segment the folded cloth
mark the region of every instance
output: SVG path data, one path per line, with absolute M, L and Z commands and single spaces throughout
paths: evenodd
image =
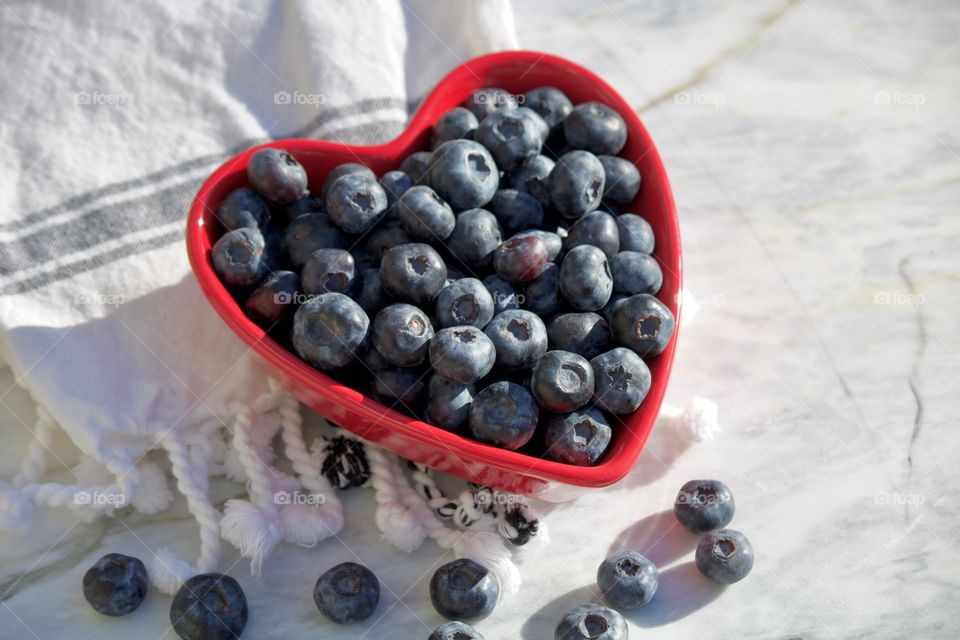
M 124 506 L 150 513 L 165 509 L 172 498 L 164 471 L 143 456 L 152 449 L 166 450 L 172 474 L 199 524 L 201 545 L 198 561 L 188 564 L 170 550 L 158 550 L 150 575 L 159 588 L 172 593 L 190 574 L 216 569 L 222 537 L 235 544 L 256 568 L 280 540 L 310 545 L 342 527 L 342 510 L 301 431 L 297 401 L 276 389 L 206 303 L 189 269 L 183 245 L 184 215 L 201 181 L 218 165 L 239 150 L 273 137 L 317 137 L 364 144 L 387 141 L 403 129 L 411 108 L 442 75 L 467 58 L 517 44 L 507 1 L 433 3 L 423 0 L 258 3 L 174 2 L 79 3 L 62 5 L 22 2 L 5 3 L 0 39 L 5 66 L 0 82 L 0 106 L 6 123 L 0 135 L 0 354 L 37 403 L 37 419 L 20 474 L 0 486 L 0 530 L 26 534 L 35 505 L 63 506 L 88 519 Z M 61 428 L 82 453 L 74 485 L 46 482 L 50 440 Z M 248 483 L 249 500 L 229 500 L 222 514 L 208 499 L 208 476 L 219 472 Z M 271 495 L 301 487 L 327 496 L 321 505 L 276 504 Z M 272 465 L 271 441 L 278 433 L 296 475 L 281 474 Z M 103 468 L 110 480 L 94 485 L 92 469 Z

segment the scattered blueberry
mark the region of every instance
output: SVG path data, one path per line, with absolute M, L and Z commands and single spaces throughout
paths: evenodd
M 625 621 L 619 613 L 611 609 L 596 604 L 585 604 L 576 607 L 568 612 L 557 626 L 554 635 L 554 640 L 628 640 L 628 629 Z
M 627 137 L 626 123 L 616 111 L 598 102 L 587 102 L 575 106 L 563 123 L 563 127 L 566 140 L 573 148 L 585 150 L 598 155 L 616 155 L 624 147 Z
M 463 325 L 471 325 L 483 329 L 494 316 L 494 305 L 492 297 L 481 281 L 474 278 L 464 278 L 453 281 L 442 288 L 437 298 L 435 312 L 441 327 L 449 327 Z
M 531 235 L 514 236 L 500 244 L 494 252 L 493 265 L 497 274 L 506 281 L 515 283 L 528 282 L 536 278 L 546 268 L 548 251 L 545 243 L 541 238 Z
M 615 340 L 620 344 L 628 347 L 642 357 L 653 357 L 663 352 L 674 332 L 675 320 L 671 311 L 657 298 L 648 294 L 640 294 L 626 298 L 613 308 L 610 318 L 610 324 Z
M 475 396 L 469 415 L 469 426 L 473 437 L 480 441 L 511 450 L 519 449 L 530 440 L 537 426 L 539 413 L 535 399 L 529 391 L 521 385 L 505 381 L 500 381 L 487 386 Z
M 174 630 L 182 640 L 234 640 L 242 634 L 248 619 L 248 607 L 245 595 L 238 582 L 230 576 L 213 573 L 194 575 L 182 585 L 173 598 L 170 610 L 170 621 Z
M 455 107 L 440 116 L 434 124 L 432 130 L 432 143 L 434 148 L 447 141 L 471 137 L 479 122 L 474 113 L 463 107 Z
M 216 217 L 226 231 L 247 227 L 260 229 L 265 228 L 270 219 L 270 214 L 268 206 L 264 200 L 255 190 L 248 188 L 242 188 L 231 191 L 218 208 Z
M 732 520 L 735 509 L 734 497 L 728 487 L 722 482 L 715 480 L 691 480 L 683 485 L 677 495 L 674 506 L 674 512 L 679 522 L 692 533 L 700 534 L 726 527 Z
M 463 106 L 472 112 L 478 121 L 483 121 L 485 117 L 496 112 L 515 110 L 519 104 L 515 95 L 499 88 L 483 88 L 476 91 L 464 102 Z
M 247 169 L 248 178 L 256 190 L 264 197 L 279 204 L 288 204 L 299 198 L 307 189 L 307 176 L 305 170 L 295 158 L 287 151 L 273 148 L 261 148 L 250 157 Z
M 397 216 L 404 230 L 414 239 L 435 242 L 445 240 L 453 231 L 455 224 L 455 218 L 451 208 L 432 188 L 422 185 L 418 185 L 411 188 L 402 195 L 397 204 Z
M 602 316 L 591 312 L 582 313 L 566 313 L 554 317 L 547 326 L 547 330 L 550 348 L 576 353 L 589 360 L 610 348 L 611 335 L 608 323 Z
M 482 207 L 492 198 L 499 185 L 499 169 L 490 151 L 482 145 L 470 140 L 453 140 L 442 144 L 433 152 L 429 172 L 430 183 L 440 196 L 458 210 Z
M 523 310 L 506 310 L 495 316 L 484 331 L 494 344 L 498 366 L 508 370 L 530 369 L 547 351 L 547 340 L 546 329 L 542 321 L 536 314 Z
M 617 205 L 624 205 L 632 201 L 639 191 L 641 184 L 641 176 L 636 166 L 627 159 L 609 155 L 599 155 L 598 158 L 603 166 L 605 174 L 605 183 L 603 195 L 603 201 Z
M 299 278 L 296 273 L 289 271 L 278 271 L 271 274 L 250 294 L 244 305 L 245 311 L 260 326 L 268 329 L 275 325 L 284 321 L 292 315 L 296 308 L 296 299 L 299 289 Z
M 139 559 L 121 554 L 111 553 L 100 558 L 83 576 L 83 594 L 90 605 L 99 613 L 110 616 L 121 616 L 136 610 L 146 597 L 148 586 L 148 579 L 145 566 Z
M 559 287 L 560 268 L 556 264 L 548 262 L 543 270 L 534 280 L 527 282 L 524 288 L 524 301 L 523 308 L 543 317 L 548 317 L 558 312 L 561 308 L 563 303 Z
M 569 250 L 564 257 L 560 269 L 560 290 L 569 305 L 578 311 L 596 311 L 603 308 L 608 301 L 612 292 L 613 282 L 608 261 L 602 250 L 592 245 L 580 245 Z
M 560 214 L 567 218 L 575 219 L 590 211 L 595 210 L 600 203 L 605 183 L 605 173 L 602 165 L 595 155 L 586 151 L 576 150 L 564 154 L 559 158 L 549 177 L 549 188 L 551 201 Z
M 655 239 L 653 231 L 649 223 L 637 214 L 625 213 L 617 217 L 620 240 L 620 251 L 636 251 L 648 254 L 652 254 L 655 248 Z
M 314 588 L 314 602 L 323 615 L 333 622 L 344 624 L 365 620 L 373 614 L 379 602 L 380 596 L 380 587 L 378 579 L 370 569 L 357 563 L 345 562 L 335 566 L 320 576 Z
M 477 620 L 485 618 L 492 612 L 500 597 L 500 585 L 495 575 L 478 563 L 468 558 L 461 558 L 440 566 L 434 573 L 430 582 L 429 591 L 432 603 L 439 614 L 451 620 Z
M 351 245 L 349 239 L 337 228 L 326 214 L 320 212 L 303 214 L 290 222 L 285 231 L 282 241 L 282 246 L 294 267 L 301 268 L 315 250 L 327 248 L 346 249 Z
M 451 621 L 441 625 L 433 631 L 428 640 L 485 640 L 485 636 L 468 624 L 458 621 Z
M 496 217 L 502 229 L 508 234 L 512 234 L 518 231 L 540 227 L 543 223 L 544 214 L 542 204 L 530 194 L 512 189 L 502 189 L 496 192 L 489 204 L 489 209 Z
M 432 156 L 431 152 L 425 151 L 412 153 L 402 162 L 399 169 L 408 175 L 414 184 L 429 184 L 429 172 Z
M 534 197 L 544 208 L 551 205 L 549 186 L 549 176 L 555 165 L 554 161 L 543 155 L 539 155 L 528 163 L 515 169 L 506 176 L 504 186 L 527 193 Z
M 532 160 L 540 154 L 543 140 L 537 123 L 514 110 L 495 112 L 482 120 L 474 135 L 475 140 L 488 149 L 501 170 L 508 172 Z
M 453 231 L 447 240 L 447 248 L 451 255 L 458 259 L 463 265 L 472 270 L 486 270 L 491 268 L 494 252 L 502 241 L 502 235 L 496 217 L 490 212 L 484 209 L 469 209 L 456 215 L 456 221 Z
M 659 572 L 654 563 L 639 553 L 629 550 L 620 550 L 609 557 L 599 566 L 597 574 L 597 584 L 605 600 L 612 606 L 619 610 L 632 610 L 647 604 L 653 597 L 659 585 Z
M 552 414 L 547 420 L 547 424 L 544 434 L 546 447 L 545 456 L 552 460 L 580 466 L 593 466 L 608 449 L 612 436 L 612 430 L 605 416 L 596 407 L 565 414 Z
M 430 343 L 429 348 L 430 363 L 437 374 L 463 384 L 471 384 L 483 378 L 493 367 L 496 360 L 495 348 L 489 337 L 475 326 L 464 325 L 445 328 L 439 331 Z
M 369 325 L 369 319 L 361 307 L 347 296 L 339 293 L 327 293 L 312 298 L 303 303 L 295 312 L 292 336 L 293 345 L 299 356 L 312 365 L 321 369 L 331 369 L 345 365 L 354 359 L 357 350 L 365 339 Z
M 224 282 L 230 285 L 245 287 L 256 285 L 269 274 L 269 258 L 265 250 L 265 240 L 260 231 L 254 228 L 245 227 L 226 232 L 212 247 L 212 260 L 215 271 Z
M 346 175 L 355 174 L 361 175 L 375 180 L 376 177 L 372 170 L 360 163 L 351 162 L 338 165 L 326 175 L 322 183 L 320 197 L 322 202 L 326 202 L 326 197 L 329 190 L 330 186 L 340 178 Z
M 512 285 L 496 275 L 487 276 L 483 281 L 484 285 L 490 293 L 494 304 L 494 313 L 497 315 L 504 311 L 509 310 L 519 309 L 520 305 L 520 301 L 516 292 Z
M 407 367 L 421 364 L 426 360 L 428 346 L 434 335 L 434 329 L 426 314 L 417 307 L 403 303 L 396 303 L 383 308 L 375 317 L 372 327 L 372 339 L 375 347 L 387 361 L 396 366 Z
M 698 570 L 707 577 L 716 582 L 723 584 L 731 584 L 737 582 L 747 576 L 753 567 L 754 559 L 754 554 L 752 546 L 747 538 L 738 531 L 730 529 L 723 529 L 709 532 L 701 538 L 695 553 L 695 560 Z
M 569 230 L 565 245 L 567 250 L 580 245 L 591 245 L 600 248 L 609 259 L 616 255 L 620 249 L 619 232 L 616 218 L 608 213 L 600 211 L 593 211 L 582 216 Z
M 637 409 L 649 391 L 651 383 L 651 374 L 643 360 L 633 352 L 624 348 L 615 348 L 592 359 L 590 363 L 594 370 L 595 384 L 594 403 L 612 413 L 620 415 L 631 413 Z
M 571 112 L 573 108 L 571 101 L 561 90 L 551 86 L 543 86 L 524 93 L 524 106 L 533 110 L 539 114 L 551 128 L 561 124 Z
M 550 411 L 564 413 L 569 412 L 584 406 L 591 400 L 594 392 L 594 372 L 589 362 L 579 355 L 569 352 L 556 350 L 547 352 L 538 360 L 533 369 L 530 387 L 533 394 L 542 407 Z
M 326 193 L 325 208 L 332 222 L 345 232 L 356 234 L 365 233 L 380 220 L 388 205 L 386 193 L 374 177 L 363 172 L 356 172 L 342 176 L 332 183 Z
M 624 251 L 615 255 L 610 261 L 610 267 L 613 278 L 613 292 L 631 295 L 642 293 L 655 294 L 660 290 L 663 280 L 663 275 L 657 260 L 648 254 L 634 251 Z
M 361 283 L 354 259 L 350 252 L 340 249 L 317 249 L 310 257 L 304 265 L 301 273 L 302 287 L 305 293 L 312 295 L 327 293 L 341 293 L 352 296 L 359 292 Z
M 424 411 L 426 421 L 447 430 L 456 430 L 465 423 L 468 417 L 471 404 L 476 391 L 473 385 L 461 383 L 439 375 L 432 375 L 428 384 L 426 405 Z
M 386 172 L 381 178 L 379 182 L 384 191 L 387 198 L 387 207 L 390 211 L 402 195 L 414 185 L 414 181 L 405 172 L 398 170 Z
M 395 297 L 421 305 L 433 300 L 446 282 L 447 268 L 439 254 L 429 245 L 420 243 L 410 243 L 389 249 L 383 256 L 380 267 L 383 286 L 386 292 Z

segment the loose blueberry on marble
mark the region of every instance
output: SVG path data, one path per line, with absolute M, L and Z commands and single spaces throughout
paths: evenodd
M 568 231 L 568 235 L 565 241 L 565 248 L 569 250 L 579 245 L 591 245 L 600 248 L 609 259 L 616 255 L 620 249 L 619 232 L 616 218 L 608 213 L 600 211 L 593 211 L 582 216 Z
M 401 196 L 414 185 L 414 181 L 405 172 L 398 170 L 394 170 L 386 173 L 381 177 L 379 182 L 385 193 L 387 198 L 387 206 L 388 210 L 392 210 L 394 206 Z
M 474 385 L 461 383 L 436 374 L 429 379 L 427 390 L 427 396 L 424 413 L 427 422 L 447 430 L 454 431 L 466 422 L 472 402 L 476 392 Z
M 428 151 L 421 152 L 416 152 L 406 157 L 399 167 L 399 169 L 408 175 L 414 184 L 429 184 L 429 171 L 432 157 L 432 153 Z
M 325 202 L 330 186 L 340 178 L 346 175 L 355 174 L 359 174 L 375 180 L 376 177 L 372 170 L 362 164 L 353 162 L 341 164 L 334 168 L 325 176 L 321 186 L 321 192 L 320 194 L 321 202 Z
M 357 350 L 365 339 L 369 325 L 369 318 L 360 306 L 347 296 L 339 293 L 326 293 L 307 300 L 295 311 L 292 335 L 293 345 L 299 356 L 312 365 L 321 369 L 331 369 L 345 365 L 354 359 Z
M 536 278 L 546 268 L 548 251 L 546 244 L 540 237 L 528 234 L 510 238 L 499 245 L 493 254 L 493 265 L 497 275 L 509 282 L 516 283 L 528 282 Z
M 548 417 L 544 434 L 546 448 L 545 457 L 552 460 L 580 466 L 593 466 L 609 448 L 612 436 L 612 430 L 608 421 L 601 411 L 595 408 L 577 410 L 566 414 L 553 414 Z
M 314 251 L 325 248 L 346 249 L 350 246 L 350 240 L 340 229 L 336 227 L 327 215 L 321 212 L 302 214 L 291 221 L 284 232 L 282 243 L 283 248 L 293 266 L 299 269 L 304 265 Z
M 552 128 L 560 125 L 573 110 L 573 106 L 570 100 L 560 89 L 550 86 L 543 86 L 524 93 L 523 105 L 537 112 L 546 122 Z
M 507 449 L 516 450 L 528 442 L 533 435 L 538 423 L 539 413 L 535 399 L 525 387 L 508 381 L 500 381 L 487 386 L 476 395 L 470 409 L 469 418 L 470 431 L 475 439 Z
M 244 304 L 245 311 L 251 319 L 263 328 L 269 328 L 288 319 L 296 309 L 299 286 L 299 278 L 296 273 L 289 271 L 278 271 L 269 275 L 250 295 Z
M 568 612 L 557 626 L 554 635 L 554 640 L 628 640 L 628 629 L 625 621 L 619 613 L 609 608 L 593 604 L 585 604 L 576 607 Z
M 254 228 L 245 227 L 226 232 L 212 247 L 212 260 L 214 269 L 225 284 L 243 287 L 256 285 L 266 277 L 270 270 L 270 259 L 265 249 L 265 240 L 260 231 Z
M 432 144 L 434 148 L 447 141 L 459 139 L 469 139 L 479 124 L 477 117 L 470 110 L 463 107 L 456 107 L 442 114 L 434 124 L 432 130 Z
M 646 220 L 636 214 L 626 213 L 618 216 L 617 221 L 619 232 L 621 251 L 636 251 L 648 254 L 652 254 L 655 248 L 655 237 L 651 226 Z
M 536 314 L 523 310 L 505 310 L 494 317 L 484 330 L 493 343 L 496 350 L 497 365 L 506 370 L 530 369 L 547 351 L 547 333 L 542 320 Z
M 639 294 L 627 298 L 615 305 L 610 315 L 610 324 L 615 340 L 620 344 L 628 347 L 642 357 L 653 357 L 663 352 L 674 332 L 675 320 L 671 311 L 657 298 L 648 294 Z
M 582 313 L 567 313 L 556 316 L 548 323 L 547 330 L 550 348 L 576 353 L 589 360 L 609 349 L 611 339 L 611 335 L 608 323 L 602 316 L 591 312 Z
M 608 155 L 599 155 L 598 159 L 603 166 L 605 174 L 605 183 L 603 195 L 603 201 L 616 205 L 624 205 L 632 201 L 639 191 L 641 184 L 641 175 L 635 164 L 624 158 Z
M 451 207 L 430 187 L 422 185 L 417 185 L 406 191 L 397 203 L 397 217 L 404 230 L 415 240 L 434 242 L 445 240 L 453 231 L 455 224 L 455 218 Z
M 407 367 L 418 365 L 426 361 L 428 345 L 434 336 L 434 329 L 426 314 L 416 306 L 402 303 L 388 305 L 376 315 L 372 327 L 372 340 L 375 347 L 387 361 L 396 366 Z
M 447 249 L 462 265 L 471 270 L 488 270 L 492 264 L 494 252 L 503 240 L 498 221 L 492 213 L 484 209 L 476 208 L 460 212 L 456 217 L 456 222 L 453 230 L 446 243 Z
M 302 166 L 288 151 L 272 148 L 261 148 L 250 157 L 247 168 L 247 173 L 249 181 L 260 194 L 269 200 L 281 204 L 289 204 L 301 196 L 307 189 L 307 174 Z
M 489 292 L 480 280 L 473 278 L 462 278 L 451 282 L 442 288 L 436 300 L 435 312 L 441 327 L 448 327 L 463 325 L 471 325 L 483 329 L 494 316 L 494 304 Z
M 410 236 L 397 220 L 391 220 L 369 235 L 367 243 L 367 252 L 372 266 L 379 267 L 384 253 L 391 248 L 412 242 Z
M 634 251 L 623 251 L 613 256 L 610 262 L 610 267 L 613 278 L 613 292 L 622 294 L 631 295 L 642 293 L 655 294 L 660 290 L 663 280 L 663 275 L 657 260 L 648 254 Z
M 376 372 L 372 384 L 373 396 L 384 405 L 391 406 L 399 405 L 398 408 L 412 414 L 419 407 L 426 392 L 426 383 L 424 374 L 417 368 L 390 367 Z
M 561 215 L 567 218 L 575 219 L 590 211 L 595 210 L 600 204 L 605 182 L 605 173 L 602 165 L 595 155 L 586 151 L 574 150 L 559 157 L 549 177 L 549 189 L 552 204 Z
M 674 512 L 679 522 L 692 533 L 700 534 L 726 527 L 732 520 L 735 510 L 735 502 L 731 491 L 722 481 L 705 479 L 707 480 L 690 480 L 682 486 L 677 495 L 674 506 Z
M 614 414 L 622 415 L 631 413 L 639 407 L 649 391 L 651 383 L 651 375 L 647 366 L 638 355 L 626 348 L 618 347 L 593 358 L 590 363 L 594 371 L 595 385 L 594 400 L 595 404 Z
M 444 328 L 438 332 L 429 345 L 429 359 L 434 371 L 438 374 L 451 380 L 465 384 L 470 384 L 478 381 L 490 372 L 495 363 L 497 355 L 492 341 L 478 327 L 467 325 Z
M 499 185 L 499 170 L 490 151 L 480 144 L 471 140 L 454 140 L 442 144 L 433 152 L 429 171 L 431 186 L 453 207 L 458 210 L 482 207 L 491 200 Z
M 520 303 L 516 291 L 512 285 L 496 275 L 487 276 L 483 281 L 484 285 L 490 293 L 493 300 L 495 316 L 503 312 L 503 311 L 519 309 Z
M 138 558 L 112 552 L 102 557 L 84 573 L 82 584 L 84 596 L 93 609 L 106 616 L 121 616 L 136 610 L 146 597 L 148 586 L 148 578 L 145 566 Z
M 599 567 L 597 573 L 597 583 L 604 600 L 618 610 L 632 610 L 647 604 L 653 597 L 657 590 L 659 582 L 659 571 L 653 562 L 637 552 L 629 550 L 621 550 L 608 557 Z
M 702 574 L 714 581 L 723 584 L 730 584 L 740 581 L 750 573 L 754 563 L 754 554 L 752 546 L 749 541 L 741 532 L 730 529 L 722 529 L 709 532 L 701 538 L 696 550 L 695 557 L 696 566 Z
M 248 619 L 248 607 L 245 595 L 238 582 L 230 576 L 214 573 L 207 573 L 191 577 L 182 585 L 175 595 L 171 605 L 169 618 L 173 629 L 182 640 L 234 640 L 242 634 Z
M 621 151 L 627 141 L 627 129 L 625 121 L 616 111 L 598 102 L 587 102 L 575 106 L 562 124 L 566 140 L 571 147 L 587 151 L 599 155 L 616 155 Z
M 474 134 L 474 139 L 490 151 L 499 169 L 508 172 L 527 163 L 540 154 L 543 141 L 538 124 L 515 110 L 495 112 L 483 119 Z
M 515 95 L 501 88 L 483 88 L 477 90 L 463 103 L 464 107 L 472 112 L 478 121 L 482 121 L 489 115 L 499 111 L 509 111 L 514 110 L 519 106 Z
M 304 264 L 301 274 L 302 288 L 307 294 L 314 295 L 326 293 L 342 293 L 352 297 L 359 292 L 361 285 L 360 277 L 357 271 L 353 255 L 348 251 L 341 249 L 317 249 Z
M 442 565 L 434 573 L 429 584 L 429 591 L 432 604 L 439 614 L 451 620 L 469 621 L 483 619 L 492 612 L 500 597 L 500 585 L 495 575 L 482 565 L 468 558 L 461 558 Z
M 441 625 L 433 631 L 428 640 L 485 640 L 485 636 L 469 625 L 460 621 L 451 621 Z
M 240 188 L 229 193 L 217 210 L 216 218 L 227 232 L 236 229 L 246 227 L 262 229 L 266 227 L 270 219 L 270 213 L 267 203 L 254 189 L 246 188 Z
M 488 205 L 489 209 L 495 216 L 504 232 L 512 234 L 522 230 L 538 228 L 543 224 L 544 215 L 543 208 L 539 201 L 530 194 L 512 189 L 501 189 L 496 192 Z
M 330 620 L 339 624 L 346 624 L 367 619 L 374 613 L 380 598 L 380 587 L 378 579 L 372 571 L 366 567 L 352 562 L 345 562 L 335 566 L 320 576 L 315 585 L 313 595 L 315 604 L 324 616 Z
M 538 360 L 533 369 L 530 387 L 533 394 L 542 407 L 550 411 L 564 413 L 573 411 L 587 404 L 592 398 L 595 386 L 593 369 L 586 359 L 574 353 L 554 350 L 546 352 L 543 357 Z
M 539 275 L 524 286 L 524 303 L 523 308 L 543 317 L 548 317 L 556 313 L 561 309 L 563 302 L 559 287 L 559 281 L 560 269 L 556 264 L 548 262 Z
M 544 207 L 549 207 L 551 203 L 548 181 L 550 174 L 555 166 L 555 162 L 545 155 L 539 155 L 527 163 L 515 169 L 506 176 L 504 186 L 530 194 Z
M 380 266 L 382 283 L 385 291 L 396 298 L 409 301 L 417 305 L 422 305 L 433 300 L 447 281 L 447 268 L 439 254 L 429 245 L 421 243 L 411 243 L 392 248 L 384 253 Z
M 574 309 L 580 311 L 598 311 L 608 302 L 612 292 L 613 282 L 608 261 L 602 250 L 592 245 L 580 245 L 569 250 L 564 256 L 560 269 L 560 290 L 568 304 Z
M 369 230 L 377 223 L 385 212 L 388 204 L 386 193 L 374 176 L 361 172 L 355 172 L 340 177 L 329 186 L 325 199 L 326 211 L 333 223 L 347 233 L 360 234 Z

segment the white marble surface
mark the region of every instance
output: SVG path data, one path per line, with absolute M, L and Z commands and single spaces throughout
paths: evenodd
M 599 72 L 636 106 L 663 154 L 681 214 L 687 284 L 703 304 L 699 318 L 682 335 L 668 399 L 682 404 L 698 393 L 718 401 L 725 432 L 713 443 L 682 448 L 658 430 L 633 473 L 619 485 L 547 510 L 553 542 L 517 554 L 526 586 L 479 626 L 489 639 L 548 638 L 565 608 L 593 598 L 595 567 L 610 550 L 627 545 L 652 557 L 662 568 L 661 588 L 654 602 L 629 617 L 632 638 L 955 638 L 960 620 L 960 511 L 952 479 L 960 454 L 956 418 L 960 356 L 960 135 L 957 131 L 960 11 L 954 3 L 793 2 L 693 3 L 589 1 L 517 4 L 517 28 L 523 46 L 562 54 Z M 251 602 L 250 638 L 424 638 L 442 620 L 431 610 L 426 587 L 432 568 L 449 556 L 430 543 L 408 557 L 385 546 L 372 526 L 372 493 L 354 490 L 344 497 L 349 523 L 339 539 L 308 550 L 286 546 L 276 551 L 258 580 L 247 575 L 245 562 L 232 566 Z M 0 638 L 173 638 L 166 620 L 170 598 L 152 591 L 140 611 L 114 621 L 91 612 L 78 588 L 85 568 L 106 551 L 144 556 L 163 544 L 192 550 L 197 536 L 180 503 L 160 519 L 126 516 L 92 525 L 78 524 L 69 515 L 43 512 L 34 535 L 22 540 L 0 536 Z M 753 575 L 724 590 L 705 583 L 691 565 L 696 538 L 679 529 L 669 511 L 675 491 L 689 477 L 725 479 L 737 496 L 735 526 L 751 537 L 758 555 Z M 311 600 L 311 584 L 326 566 L 355 557 L 375 568 L 385 586 L 382 604 L 369 624 L 340 628 L 321 620 Z M 1 397 L 0 476 L 12 476 L 32 415 L 25 395 L 13 388 Z M 14 384 L 8 371 L 2 372 L 0 391 Z M 69 464 L 70 449 L 59 442 L 56 451 Z M 226 497 L 238 489 L 222 484 L 217 494 Z

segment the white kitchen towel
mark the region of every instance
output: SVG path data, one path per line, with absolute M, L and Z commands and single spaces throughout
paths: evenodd
M 299 406 L 287 395 L 275 390 L 203 298 L 189 269 L 183 244 L 184 221 L 190 200 L 205 176 L 232 154 L 271 137 L 316 137 L 360 143 L 384 142 L 401 132 L 413 106 L 447 71 L 473 55 L 516 46 L 511 11 L 506 0 L 431 2 L 427 0 L 235 2 L 225 0 L 103 3 L 3 2 L 0 29 L 0 281 L 0 354 L 35 400 L 38 416 L 20 474 L 0 485 L 0 530 L 28 533 L 34 506 L 65 506 L 87 519 L 129 506 L 144 512 L 162 511 L 172 499 L 164 471 L 143 457 L 148 450 L 165 450 L 178 486 L 200 526 L 200 559 L 189 564 L 167 550 L 157 554 L 150 573 L 158 587 L 171 592 L 193 572 L 214 570 L 219 559 L 221 534 L 252 560 L 255 569 L 279 539 L 308 545 L 343 525 L 338 501 L 314 463 L 299 428 Z M 56 429 L 62 429 L 83 454 L 72 485 L 47 482 L 49 443 Z M 223 515 L 209 502 L 207 477 L 220 472 L 248 483 L 250 500 L 230 501 Z M 266 495 L 300 487 L 330 496 L 322 508 L 270 507 Z M 271 467 L 269 442 L 279 431 L 297 477 L 276 473 Z

